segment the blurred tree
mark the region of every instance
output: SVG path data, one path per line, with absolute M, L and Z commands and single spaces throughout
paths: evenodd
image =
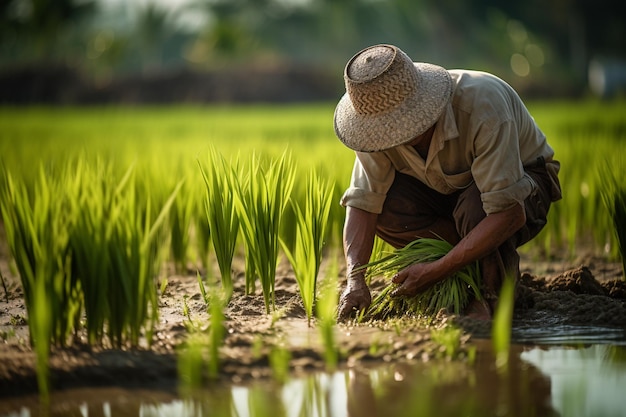
M 207 17 L 207 24 L 200 32 L 197 39 L 188 55 L 192 61 L 210 66 L 223 64 L 227 62 L 238 62 L 242 60 L 248 61 L 263 51 L 265 46 L 262 34 L 264 28 L 268 23 L 266 11 L 271 5 L 272 0 L 197 0 L 190 3 L 189 8 L 203 14 Z
M 626 15 L 619 0 L 569 0 L 509 2 L 498 0 L 191 0 L 185 11 L 203 17 L 204 24 L 185 30 L 176 24 L 176 15 L 151 0 L 139 9 L 134 2 L 121 3 L 119 16 L 104 25 L 95 5 L 103 0 L 0 0 L 0 63 L 20 60 L 80 58 L 87 61 L 89 70 L 98 72 L 105 65 L 107 73 L 169 68 L 191 63 L 211 67 L 257 62 L 284 64 L 294 63 L 313 66 L 338 74 L 350 55 L 368 45 L 385 42 L 397 44 L 414 59 L 436 63 L 449 68 L 462 67 L 492 71 L 517 84 L 543 83 L 551 88 L 559 84 L 584 85 L 588 61 L 597 56 L 622 57 L 626 56 Z
M 575 77 L 585 79 L 588 61 L 598 55 L 626 58 L 626 11 L 621 0 L 560 0 L 547 2 L 540 0 L 529 0 L 521 2 L 503 2 L 499 0 L 468 0 L 469 9 L 481 24 L 485 22 L 484 10 L 495 9 L 501 10 L 508 17 L 522 22 L 527 28 L 541 37 L 555 55 L 555 60 L 562 63 L 563 67 L 573 71 Z
M 84 18 L 94 13 L 96 9 L 96 4 L 94 0 L 2 0 L 0 8 L 0 27 L 3 32 L 9 30 L 14 34 L 21 48 L 26 47 L 31 55 L 37 59 L 48 59 L 57 55 L 67 45 L 63 45 L 63 32 Z
M 139 51 L 142 58 L 142 66 L 144 71 L 159 70 L 161 66 L 161 47 L 163 42 L 173 31 L 170 22 L 169 12 L 163 6 L 159 6 L 151 1 L 144 6 L 140 6 L 138 10 L 136 29 Z

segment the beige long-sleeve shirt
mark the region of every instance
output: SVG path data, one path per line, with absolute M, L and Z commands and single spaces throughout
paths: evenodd
M 554 152 L 517 93 L 505 82 L 488 73 L 463 70 L 449 70 L 455 85 L 453 96 L 436 124 L 426 161 L 422 158 L 411 145 L 401 145 L 384 151 L 368 153 L 357 152 L 350 185 L 342 197 L 341 205 L 360 208 L 369 212 L 380 213 L 388 190 L 393 182 L 396 171 L 413 176 L 440 193 L 449 194 L 475 183 L 480 191 L 484 210 L 488 214 L 504 210 L 516 203 L 522 203 L 536 185 L 524 171 L 523 166 L 535 162 L 541 155 L 547 160 L 552 159 Z

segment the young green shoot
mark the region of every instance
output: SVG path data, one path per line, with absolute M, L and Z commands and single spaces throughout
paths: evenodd
M 316 308 L 317 322 L 324 349 L 324 353 L 326 368 L 330 371 L 335 369 L 339 359 L 339 355 L 334 331 L 335 329 L 337 317 L 338 293 L 337 288 L 338 266 L 336 260 L 331 260 L 325 275 L 326 277 L 321 288 L 320 294 L 317 300 Z
M 507 276 L 504 280 L 500 293 L 492 325 L 492 340 L 494 352 L 496 356 L 496 366 L 498 370 L 506 372 L 508 366 L 509 352 L 511 340 L 511 331 L 514 306 L 515 279 L 511 276 Z
M 277 264 L 279 252 L 279 233 L 282 216 L 289 198 L 294 183 L 295 173 L 291 160 L 286 153 L 280 159 L 270 161 L 269 166 L 265 166 L 259 157 L 253 155 L 250 162 L 249 175 L 237 182 L 238 190 L 235 201 L 240 221 L 242 233 L 247 247 L 247 255 L 252 257 L 253 266 L 261 282 L 267 315 L 275 306 L 275 295 L 274 290 Z
M 229 165 L 225 159 L 212 148 L 210 154 L 208 167 L 206 171 L 198 161 L 206 187 L 205 209 L 210 231 L 210 236 L 218 263 L 220 271 L 222 284 L 227 298 L 231 297 L 233 291 L 232 272 L 232 263 L 239 233 L 239 218 L 235 207 L 237 172 L 238 162 Z
M 597 181 L 601 186 L 601 193 L 602 199 L 612 221 L 614 233 L 617 241 L 618 250 L 622 265 L 623 279 L 626 280 L 626 176 L 624 176 L 623 164 L 616 168 L 608 162 L 601 171 L 602 180 Z
M 326 228 L 332 200 L 332 185 L 324 181 L 311 172 L 306 180 L 305 197 L 303 204 L 294 203 L 294 209 L 296 216 L 296 235 L 293 249 L 289 248 L 287 244 L 281 239 L 281 245 L 292 267 L 298 284 L 301 297 L 310 327 L 316 293 L 317 281 L 322 258 L 322 254 L 326 232 Z

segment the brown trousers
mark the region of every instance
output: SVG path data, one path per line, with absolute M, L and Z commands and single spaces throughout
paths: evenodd
M 395 179 L 387 195 L 382 212 L 378 217 L 377 230 L 378 236 L 397 249 L 420 237 L 440 237 L 455 244 L 486 217 L 478 189 L 474 183 L 467 188 L 448 195 L 441 194 L 425 185 L 416 178 L 396 172 Z M 545 162 L 540 158 L 536 163 L 525 168 L 526 173 L 536 181 L 537 188 L 524 202 L 526 217 L 526 224 L 495 251 L 479 261 L 483 283 L 482 294 L 492 307 L 499 293 L 504 278 L 508 275 L 519 277 L 519 256 L 517 248 L 534 238 L 546 224 L 547 213 L 552 202 L 560 199 L 560 186 L 555 175 L 551 176 L 547 171 Z M 549 162 L 555 164 L 559 162 Z

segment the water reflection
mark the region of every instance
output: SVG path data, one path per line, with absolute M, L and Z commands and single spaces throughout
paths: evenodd
M 394 364 L 381 368 L 357 368 L 331 374 L 316 374 L 306 378 L 293 380 L 281 386 L 268 383 L 219 391 L 213 389 L 195 393 L 192 399 L 176 401 L 166 404 L 146 406 L 142 408 L 142 416 L 257 416 L 366 416 L 370 417 L 385 416 L 547 416 L 556 415 L 550 406 L 550 381 L 533 367 L 521 362 L 518 350 L 507 373 L 500 373 L 495 370 L 493 357 L 488 353 L 479 355 L 474 365 L 452 362 L 436 362 L 413 364 Z
M 443 361 L 433 361 L 426 363 L 395 363 L 371 369 L 361 367 L 331 374 L 315 374 L 305 378 L 291 379 L 285 385 L 266 381 L 236 387 L 214 385 L 187 395 L 173 398 L 143 397 L 146 393 L 126 391 L 126 395 L 108 393 L 104 390 L 93 390 L 89 396 L 83 391 L 79 396 L 67 391 L 52 396 L 52 407 L 47 415 L 54 416 L 74 415 L 87 417 L 100 416 L 239 416 L 267 417 L 296 416 L 393 416 L 397 415 L 436 416 L 546 416 L 555 415 L 550 405 L 550 390 L 549 379 L 532 366 L 520 360 L 521 347 L 512 353 L 508 373 L 496 372 L 489 344 L 478 349 L 475 364 Z M 4 415 L 17 416 L 42 415 L 36 406 L 13 407 L 14 412 Z
M 112 390 L 76 390 L 53 394 L 51 409 L 44 414 L 51 416 L 131 416 L 135 417 L 168 416 L 196 417 L 205 416 L 269 417 L 294 416 L 405 416 L 614 416 L 623 415 L 625 403 L 621 394 L 626 383 L 626 347 L 595 345 L 579 348 L 513 346 L 508 371 L 497 371 L 488 340 L 480 346 L 474 364 L 440 361 L 424 363 L 395 363 L 371 369 L 360 367 L 330 374 L 317 374 L 290 380 L 284 385 L 265 380 L 242 386 L 214 385 L 184 396 L 170 393 Z M 36 406 L 24 399 L 12 399 L 13 403 L 8 413 L 7 404 L 0 400 L 0 416 L 27 416 L 44 415 Z
M 592 345 L 584 348 L 555 348 L 545 349 L 537 348 L 522 353 L 521 358 L 536 367 L 550 378 L 552 406 L 564 416 L 572 417 L 583 416 L 624 416 L 626 412 L 626 398 L 623 393 L 626 385 L 626 348 L 622 346 L 608 345 Z

